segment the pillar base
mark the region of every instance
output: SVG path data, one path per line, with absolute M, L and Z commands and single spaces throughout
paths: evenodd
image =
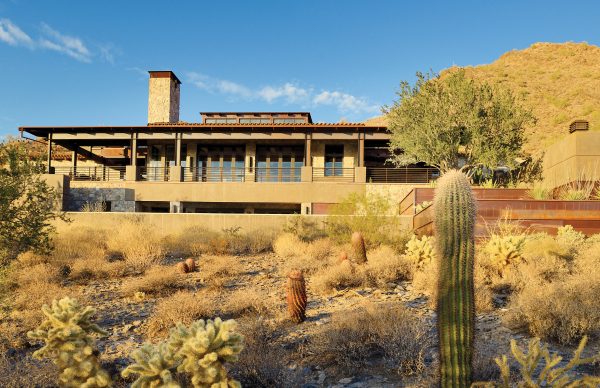
M 355 182 L 358 183 L 366 183 L 366 167 L 355 167 Z
M 302 167 L 301 168 L 301 182 L 312 182 L 313 180 L 313 167 L 311 166 L 304 166 Z
M 174 182 L 181 182 L 182 180 L 182 170 L 181 166 L 173 166 L 169 168 L 169 181 Z
M 125 169 L 125 180 L 128 181 L 136 181 L 137 179 L 137 166 L 127 165 Z

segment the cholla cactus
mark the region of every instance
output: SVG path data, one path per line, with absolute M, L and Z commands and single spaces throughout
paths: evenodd
M 517 264 L 523 260 L 522 253 L 526 240 L 525 236 L 511 235 L 506 236 L 496 235 L 491 235 L 483 249 L 492 265 L 497 271 L 500 276 L 504 274 L 507 268 L 512 265 Z
M 136 361 L 121 372 L 122 376 L 126 378 L 130 375 L 135 374 L 139 375 L 138 379 L 130 386 L 133 388 L 150 388 L 154 387 L 179 388 L 180 384 L 174 379 L 172 371 L 176 365 L 172 352 L 167 343 L 165 342 L 156 345 L 146 343 L 141 348 L 134 351 L 131 356 Z
M 557 241 L 563 246 L 568 249 L 571 254 L 575 253 L 582 247 L 586 240 L 586 236 L 581 232 L 575 230 L 572 225 L 564 225 L 566 226 L 559 227 L 557 231 Z
M 595 387 L 600 386 L 600 377 L 590 376 L 585 375 L 574 380 L 569 374 L 575 367 L 600 361 L 600 353 L 592 357 L 586 358 L 580 358 L 588 338 L 584 336 L 572 359 L 567 363 L 559 366 L 563 358 L 555 354 L 550 354 L 547 345 L 542 346 L 537 338 L 530 340 L 527 353 L 523 352 L 517 345 L 515 340 L 511 340 L 511 351 L 513 356 L 520 365 L 521 376 L 522 380 L 516 384 L 511 378 L 507 355 L 495 359 L 501 371 L 502 380 L 501 384 L 490 382 L 480 382 L 472 385 L 476 387 L 497 388 L 495 387 L 509 388 L 514 386 L 531 388 L 544 387 L 554 387 L 558 388 L 569 387 Z M 540 365 L 543 359 L 544 365 Z
M 434 203 L 431 201 L 423 201 L 415 206 L 414 214 L 415 212 L 415 214 L 419 213 L 424 210 L 431 206 Z
M 67 387 L 107 387 L 112 383 L 107 372 L 102 369 L 98 360 L 92 333 L 107 334 L 103 330 L 91 321 L 91 317 L 96 311 L 90 307 L 81 308 L 75 299 L 67 297 L 60 300 L 54 300 L 51 306 L 43 305 L 42 310 L 46 318 L 37 329 L 28 333 L 29 338 L 45 341 L 45 345 L 33 354 L 36 358 L 48 357 L 58 366 L 61 371 L 59 378 L 59 385 Z
M 237 323 L 233 320 L 222 322 L 220 318 L 213 320 L 199 320 L 192 323 L 189 328 L 181 324 L 171 330 L 170 336 L 168 341 L 169 347 L 174 354 L 175 359 L 180 360 L 177 371 L 190 374 L 193 386 L 197 388 L 222 387 L 241 387 L 240 383 L 227 377 L 227 371 L 223 365 L 227 362 L 235 362 L 243 348 L 243 336 L 236 332 Z
M 428 236 L 424 236 L 420 239 L 414 235 L 413 235 L 406 245 L 405 255 L 413 265 L 415 271 L 424 269 L 426 267 L 435 259 L 435 253 L 433 237 Z
M 237 388 L 242 386 L 235 380 L 228 378 L 224 363 L 237 361 L 239 354 L 243 348 L 243 336 L 236 332 L 237 323 L 233 320 L 222 322 L 220 318 L 213 320 L 199 320 L 194 322 L 188 327 L 181 323 L 171 330 L 169 338 L 164 342 L 158 345 L 147 344 L 132 353 L 135 363 L 127 367 L 122 373 L 124 378 L 132 374 L 140 375 L 133 384 L 132 388 L 141 388 L 162 387 L 177 388 L 181 385 L 174 378 L 175 368 L 178 372 L 190 374 L 192 385 L 197 388 Z

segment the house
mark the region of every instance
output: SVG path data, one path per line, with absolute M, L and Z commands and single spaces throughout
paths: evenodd
M 425 184 L 437 177 L 438 170 L 419 165 L 395 169 L 387 165 L 389 134 L 385 127 L 353 123 L 315 123 L 309 112 L 202 112 L 200 123 L 179 122 L 180 92 L 181 82 L 172 71 L 149 71 L 148 125 L 142 126 L 38 127 L 21 127 L 19 131 L 47 141 L 47 162 L 48 176 L 63 193 L 64 210 L 78 211 L 87 203 L 101 202 L 107 211 L 193 213 L 325 214 L 331 204 L 336 203 L 349 194 L 382 191 L 406 191 L 417 183 Z M 69 160 L 53 160 L 53 150 L 58 145 L 72 152 Z

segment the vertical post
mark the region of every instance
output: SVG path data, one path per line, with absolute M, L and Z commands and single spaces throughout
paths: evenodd
M 75 145 L 75 149 L 72 152 L 72 176 L 75 177 L 77 176 L 77 161 L 78 153 L 77 151 L 78 147 L 79 146 Z
M 180 167 L 181 163 L 181 133 L 176 133 L 176 137 L 175 154 L 175 166 Z
M 358 134 L 358 167 L 363 167 L 364 165 L 364 154 L 365 138 L 365 134 L 359 131 Z
M 131 154 L 130 161 L 131 166 L 136 167 L 137 165 L 137 133 L 134 133 L 131 142 Z
M 310 167 L 312 166 L 312 162 L 311 147 L 312 134 L 307 133 L 306 135 L 305 144 L 305 166 Z
M 47 141 L 47 173 L 51 174 L 52 172 L 51 162 L 52 158 L 52 132 L 49 131 Z

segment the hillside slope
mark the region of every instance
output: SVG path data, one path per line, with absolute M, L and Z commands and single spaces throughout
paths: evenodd
M 476 79 L 499 83 L 511 89 L 523 98 L 526 105 L 531 107 L 538 123 L 526 129 L 527 139 L 525 151 L 532 153 L 544 149 L 568 134 L 568 124 L 575 119 L 587 119 L 592 130 L 600 130 L 600 47 L 584 43 L 537 43 L 524 50 L 514 50 L 506 53 L 493 63 L 466 68 L 467 74 Z M 371 124 L 384 124 L 380 116 L 366 121 Z M 441 73 L 454 70 L 450 68 Z

